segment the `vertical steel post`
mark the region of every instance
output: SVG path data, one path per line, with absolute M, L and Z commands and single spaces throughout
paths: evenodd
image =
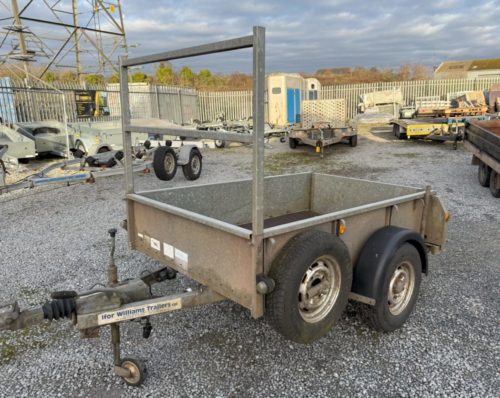
M 78 0 L 73 0 L 72 3 L 73 21 L 74 29 L 73 34 L 69 38 L 74 35 L 75 48 L 75 52 L 76 68 L 78 81 L 80 82 L 82 77 L 81 62 L 80 58 L 81 52 L 80 47 L 78 26 Z
M 126 57 L 120 57 L 120 102 L 123 140 L 124 162 L 124 173 L 125 195 L 132 193 L 134 193 L 133 166 L 132 153 L 132 144 L 131 131 L 127 130 L 127 126 L 130 125 L 131 114 L 130 113 L 129 99 L 128 68 L 122 64 Z M 127 231 L 128 233 L 128 239 L 131 249 L 134 249 L 134 240 L 135 232 L 133 228 L 133 223 L 129 222 Z M 130 201 L 127 200 L 126 204 L 127 208 L 127 220 L 133 220 L 133 206 Z
M 252 192 L 252 260 L 255 267 L 255 274 L 263 273 L 263 243 L 264 209 L 264 101 L 265 79 L 265 28 L 256 26 L 253 29 L 253 169 Z M 259 316 L 263 314 L 263 295 L 255 295 L 255 299 L 253 316 Z
M 128 68 L 122 64 L 125 57 L 120 57 L 120 95 L 121 115 L 123 139 L 124 161 L 125 192 L 127 194 L 134 192 L 134 187 L 132 167 L 132 151 L 131 132 L 126 130 L 126 126 L 130 124 L 130 117 L 131 119 L 129 104 L 128 70 Z

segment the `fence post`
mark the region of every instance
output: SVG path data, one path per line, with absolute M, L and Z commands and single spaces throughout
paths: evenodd
M 178 97 L 180 113 L 181 125 L 185 124 L 184 123 L 183 109 L 182 104 L 182 100 L 181 89 L 178 89 Z
M 158 89 L 158 85 L 155 84 L 154 86 L 155 88 L 156 101 L 157 107 L 157 118 L 160 119 L 161 119 L 160 106 L 159 94 Z

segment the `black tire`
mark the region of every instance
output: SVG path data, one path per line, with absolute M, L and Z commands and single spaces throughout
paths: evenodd
M 401 127 L 397 124 L 393 124 L 393 132 L 395 136 L 396 137 L 401 140 L 405 138 L 406 138 L 406 133 L 402 133 L 401 131 Z
M 182 166 L 182 170 L 184 175 L 187 180 L 195 180 L 199 178 L 201 174 L 202 168 L 202 156 L 197 148 L 193 148 L 190 152 L 188 164 Z
M 75 149 L 80 150 L 86 155 L 88 154 L 87 150 L 85 146 L 82 141 L 77 140 L 75 144 Z
M 289 146 L 291 149 L 295 149 L 298 145 L 298 140 L 294 139 L 296 138 L 289 137 Z
M 215 146 L 220 149 L 224 148 L 226 146 L 226 142 L 223 140 L 215 140 Z
M 489 188 L 491 193 L 495 198 L 499 198 L 500 196 L 500 177 L 496 171 L 492 170 L 491 169 L 489 184 Z
M 98 153 L 105 153 L 110 151 L 110 148 L 106 146 L 99 148 L 97 152 Z
M 484 187 L 488 187 L 490 186 L 490 182 L 491 168 L 485 163 L 481 161 L 478 167 L 478 180 L 480 185 Z
M 401 327 L 409 317 L 415 305 L 417 299 L 420 286 L 422 269 L 421 258 L 416 247 L 409 243 L 403 243 L 396 251 L 392 257 L 390 264 L 385 269 L 382 286 L 375 299 L 377 303 L 373 306 L 365 306 L 365 313 L 367 320 L 374 329 L 385 332 L 393 331 Z M 410 286 L 404 296 L 397 296 L 398 292 L 394 292 L 394 289 L 398 287 L 394 284 L 400 282 L 408 280 Z M 396 293 L 396 301 L 389 288 L 393 287 L 393 294 Z M 391 295 L 394 301 L 390 304 Z
M 154 153 L 153 163 L 153 167 L 155 174 L 160 180 L 167 181 L 173 179 L 176 173 L 177 169 L 177 158 L 175 153 L 173 149 L 167 146 L 163 146 L 157 148 Z
M 128 369 L 131 373 L 131 377 L 122 377 L 126 384 L 130 385 L 135 387 L 141 385 L 144 381 L 147 374 L 147 370 L 145 365 L 143 361 L 131 358 L 123 358 L 121 363 L 121 367 Z
M 352 147 L 356 147 L 357 145 L 357 139 L 358 141 L 357 135 L 353 135 L 355 136 L 350 136 L 349 141 L 349 145 Z
M 326 335 L 339 319 L 346 305 L 352 282 L 352 267 L 348 249 L 340 239 L 326 232 L 311 230 L 297 235 L 290 239 L 273 262 L 269 275 L 276 282 L 276 287 L 266 298 L 266 311 L 269 322 L 275 329 L 287 339 L 300 343 L 310 343 Z M 323 281 L 328 281 L 330 278 L 330 284 L 324 289 L 309 296 L 314 287 L 318 288 Z

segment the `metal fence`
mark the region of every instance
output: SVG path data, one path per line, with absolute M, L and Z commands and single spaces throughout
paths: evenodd
M 198 93 L 200 114 L 201 121 L 212 121 L 216 119 L 219 114 L 224 113 L 226 120 L 238 120 L 252 116 L 252 91 L 237 91 L 215 92 L 202 92 L 204 91 Z
M 27 122 L 43 120 L 63 120 L 63 95 L 65 99 L 68 122 L 118 120 L 121 116 L 119 93 L 119 84 L 113 84 L 92 86 L 75 83 L 54 83 L 55 89 L 51 89 L 39 82 L 33 83 L 0 78 L 0 117 L 6 122 Z M 252 115 L 252 96 L 251 91 L 198 92 L 194 89 L 139 83 L 131 83 L 129 87 L 132 118 L 158 118 L 182 124 L 190 123 L 192 120 L 213 121 L 223 112 L 227 120 L 239 120 Z M 405 104 L 412 104 L 417 98 L 434 96 L 443 100 L 447 100 L 449 93 L 490 89 L 493 84 L 500 84 L 500 78 L 484 78 L 480 79 L 461 79 L 389 82 L 322 86 L 320 99 L 345 99 L 347 119 L 356 116 L 360 95 L 376 91 L 401 89 Z M 102 112 L 99 116 L 85 117 L 79 116 L 76 92 L 89 91 L 99 94 L 106 107 L 106 112 Z
M 360 95 L 370 92 L 388 90 L 401 89 L 403 95 L 403 99 L 407 105 L 411 105 L 417 98 L 433 96 L 438 97 L 442 100 L 446 100 L 449 93 L 468 91 L 485 90 L 489 90 L 493 84 L 500 84 L 500 78 L 483 78 L 479 79 L 458 79 L 411 81 L 387 82 L 323 86 L 321 90 L 321 98 L 326 99 L 346 98 L 347 116 L 350 119 L 357 115 L 357 106 L 360 101 Z
M 119 85 L 115 84 L 92 86 L 73 83 L 60 83 L 54 84 L 54 88 L 50 88 L 42 83 L 11 80 L 6 78 L 0 78 L 0 116 L 3 122 L 27 122 L 47 120 L 53 120 L 64 121 L 63 101 L 65 104 L 68 122 L 119 120 L 121 116 Z M 130 83 L 131 114 L 132 118 L 159 118 L 181 124 L 188 123 L 194 119 L 199 119 L 198 95 L 195 89 L 151 85 L 144 83 Z M 102 107 L 96 117 L 94 112 L 89 115 L 82 115 L 81 108 L 77 96 L 83 93 L 89 93 L 93 95 L 94 111 L 101 103 Z

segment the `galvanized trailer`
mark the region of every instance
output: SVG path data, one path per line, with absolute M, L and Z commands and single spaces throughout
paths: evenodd
M 315 147 L 315 151 L 318 153 L 323 154 L 323 149 L 327 146 L 342 142 L 348 143 L 351 147 L 355 147 L 357 144 L 357 132 L 350 127 L 335 127 L 331 126 L 327 123 L 318 123 L 317 125 L 309 128 L 293 127 L 289 132 L 289 144 L 290 148 L 295 149 L 300 144 L 305 144 Z
M 473 154 L 472 164 L 478 165 L 478 179 L 481 186 L 485 187 L 489 187 L 491 194 L 495 197 L 500 197 L 500 120 L 487 120 L 483 121 L 471 121 L 466 123 L 464 144 L 466 149 Z
M 136 359 L 122 358 L 120 350 L 120 323 L 129 320 L 141 320 L 144 338 L 151 334 L 150 316 L 189 307 L 229 299 L 249 309 L 254 319 L 267 314 L 270 324 L 286 338 L 300 343 L 309 343 L 327 334 L 337 321 L 350 298 L 365 304 L 366 317 L 377 330 L 390 331 L 402 326 L 411 313 L 417 298 L 422 273 L 428 272 L 427 252 L 437 253 L 442 250 L 446 237 L 447 214 L 438 198 L 429 188 L 421 189 L 315 173 L 264 177 L 264 28 L 254 27 L 252 36 L 133 59 L 121 59 L 121 101 L 123 120 L 128 237 L 131 247 L 157 260 L 166 266 L 152 273 L 119 284 L 113 256 L 115 230 L 111 230 L 112 247 L 108 270 L 109 287 L 83 292 L 54 292 L 52 301 L 40 308 L 21 312 L 15 303 L 0 308 L 0 329 L 18 329 L 48 319 L 71 318 L 86 337 L 95 336 L 101 327 L 111 325 L 115 372 L 131 385 L 139 385 L 144 377 L 144 365 Z M 131 161 L 131 132 L 145 131 L 147 127 L 132 123 L 129 117 L 127 68 L 138 65 L 243 48 L 253 47 L 253 113 L 254 129 L 252 135 L 213 131 L 204 132 L 207 138 L 253 143 L 253 179 L 141 192 L 135 192 Z M 203 285 L 197 290 L 159 297 L 152 297 L 150 285 L 173 278 L 174 270 L 183 273 Z M 199 137 L 200 130 L 158 129 L 158 133 Z

